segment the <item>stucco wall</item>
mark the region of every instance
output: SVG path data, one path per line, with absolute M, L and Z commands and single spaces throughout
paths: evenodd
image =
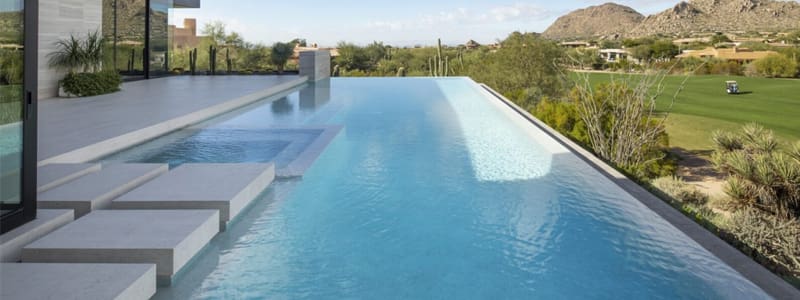
M 89 31 L 101 30 L 102 16 L 102 0 L 39 0 L 39 44 L 38 57 L 39 61 L 38 74 L 38 90 L 39 98 L 48 98 L 57 96 L 58 86 L 58 81 L 63 78 L 64 74 L 48 67 L 48 55 L 54 51 L 56 42 L 60 39 L 67 38 L 71 35 L 86 35 Z

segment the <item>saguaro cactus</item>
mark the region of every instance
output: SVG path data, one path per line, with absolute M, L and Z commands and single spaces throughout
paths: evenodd
M 226 48 L 226 58 L 227 72 L 230 73 L 232 72 L 232 60 L 230 57 L 230 53 L 229 48 Z
M 134 67 L 135 57 L 135 53 L 136 53 L 134 49 L 131 49 L 129 57 L 127 64 L 127 68 L 129 73 L 133 71 Z
M 398 70 L 397 75 L 397 77 L 406 77 L 406 71 L 404 67 L 400 67 Z
M 212 45 L 213 46 L 209 46 L 209 66 L 211 74 L 211 75 L 215 75 L 216 73 L 216 64 L 217 58 L 216 60 L 217 53 L 217 49 Z
M 340 75 L 340 67 L 338 64 L 334 66 L 332 73 L 332 77 L 339 77 Z
M 430 76 L 435 77 L 445 77 L 449 75 L 449 57 L 442 57 L 442 48 L 441 39 L 438 39 L 437 54 L 433 57 L 429 59 L 429 64 Z
M 196 75 L 197 55 L 197 48 L 192 49 L 194 50 L 190 50 L 189 55 L 189 61 L 191 73 L 191 75 Z

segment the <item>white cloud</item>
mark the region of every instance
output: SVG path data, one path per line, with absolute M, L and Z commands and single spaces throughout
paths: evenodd
M 410 21 L 371 21 L 367 23 L 367 28 L 379 28 L 396 31 L 412 29 L 422 29 L 429 28 L 433 25 L 480 25 L 505 23 L 523 20 L 542 19 L 553 16 L 553 12 L 537 5 L 531 4 L 517 3 L 517 4 L 502 6 L 495 6 L 483 12 L 475 12 L 466 8 L 457 8 L 451 11 L 446 11 L 433 14 L 421 15 Z

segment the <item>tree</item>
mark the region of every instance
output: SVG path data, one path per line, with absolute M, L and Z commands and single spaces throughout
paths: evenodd
M 562 65 L 564 58 L 564 50 L 554 42 L 543 38 L 539 34 L 514 32 L 501 42 L 501 46 L 496 53 L 484 56 L 480 63 L 470 64 L 467 73 L 472 78 L 491 86 L 511 99 L 524 108 L 531 109 L 542 96 L 548 96 L 552 98 L 558 98 L 565 93 L 566 82 L 564 77 L 565 71 Z
M 307 43 L 306 39 L 298 38 L 296 38 L 291 41 L 288 43 L 297 45 L 300 47 L 307 47 Z
M 240 48 L 244 48 L 245 44 L 245 42 L 242 36 L 236 32 L 231 32 L 230 34 L 226 35 L 223 37 L 224 43 L 224 45 L 231 47 Z
M 711 37 L 710 42 L 712 45 L 716 45 L 722 43 L 728 43 L 732 41 L 729 37 L 721 33 L 717 33 Z
M 364 48 L 366 57 L 367 56 L 369 64 L 369 69 L 373 69 L 377 66 L 380 61 L 386 57 L 387 51 L 387 47 L 381 42 L 374 41 L 373 43 Z
M 338 46 L 339 56 L 335 59 L 335 63 L 346 70 L 360 70 L 365 71 L 369 70 L 369 58 L 365 50 L 362 48 L 350 43 L 340 42 Z
M 597 155 L 640 178 L 646 178 L 663 175 L 659 163 L 667 157 L 662 149 L 669 145 L 664 125 L 665 119 L 656 112 L 656 99 L 663 91 L 662 84 L 664 73 L 633 78 L 631 77 L 615 78 L 609 83 L 593 86 L 587 74 L 579 74 L 574 88 L 570 96 L 571 102 L 575 104 L 578 117 L 585 124 L 590 146 Z
M 226 32 L 226 25 L 221 21 L 213 21 L 205 24 L 203 30 L 201 31 L 203 35 L 209 38 L 217 45 L 225 44 Z
M 294 52 L 294 44 L 278 42 L 273 45 L 270 54 L 270 61 L 277 69 L 279 74 L 282 74 L 286 64 L 293 54 Z
M 798 69 L 797 62 L 783 55 L 777 54 L 773 54 L 761 59 L 759 59 L 753 62 L 756 70 L 761 76 L 770 77 L 793 77 L 797 75 Z

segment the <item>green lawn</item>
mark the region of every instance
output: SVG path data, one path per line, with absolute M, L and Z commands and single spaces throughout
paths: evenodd
M 667 122 L 667 131 L 670 136 L 671 145 L 689 150 L 706 150 L 712 147 L 710 139 L 711 132 L 718 129 L 733 130 L 746 123 L 755 122 L 773 130 L 782 141 L 789 142 L 800 140 L 800 80 L 755 78 L 728 76 L 703 75 L 690 77 L 671 110 Z M 665 92 L 658 100 L 659 109 L 666 108 L 685 76 L 669 76 L 664 79 Z M 726 95 L 725 80 L 738 80 L 743 95 Z M 600 73 L 589 74 L 591 81 L 596 83 L 607 81 L 613 76 L 626 76 Z

